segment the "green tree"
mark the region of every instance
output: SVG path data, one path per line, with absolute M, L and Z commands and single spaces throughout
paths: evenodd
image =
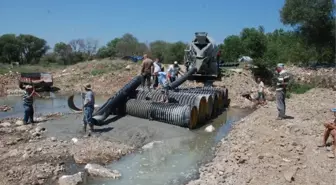
M 262 58 L 267 49 L 267 38 L 263 31 L 262 27 L 259 27 L 259 29 L 251 28 L 244 28 L 240 34 L 241 39 L 245 49 L 246 49 L 246 54 L 252 58 L 254 59 L 258 59 Z
M 0 62 L 7 63 L 15 62 L 19 62 L 20 61 L 20 57 L 21 51 L 20 53 L 21 44 L 14 34 L 5 34 L 0 37 Z
M 242 40 L 241 39 L 238 35 L 232 35 L 230 36 L 229 36 L 224 39 L 224 43 L 220 45 L 221 57 L 222 60 L 226 62 L 236 62 L 238 58 L 246 54 L 246 50 Z
M 164 58 L 166 58 L 166 62 L 172 62 L 177 61 L 181 64 L 183 63 L 184 57 L 184 50 L 185 50 L 187 45 L 184 43 L 180 41 L 178 42 L 172 43 L 167 45 L 167 50 L 168 50 L 166 54 L 169 54 Z
M 70 61 L 72 60 L 71 54 L 72 56 L 72 47 L 70 45 L 63 42 L 59 42 L 61 43 L 56 43 L 54 47 L 54 52 L 59 58 L 64 65 L 72 64 L 74 62 Z
M 18 39 L 20 43 L 20 47 L 21 55 L 20 54 L 21 59 L 21 63 L 27 64 L 38 63 L 41 58 L 49 49 L 49 47 L 44 39 L 39 38 L 32 35 L 26 34 L 21 34 L 16 38 Z
M 150 49 L 151 53 L 154 58 L 159 58 L 162 62 L 167 63 L 168 61 L 167 57 L 166 59 L 168 52 L 168 45 L 170 44 L 165 41 L 161 40 L 156 40 L 158 41 L 151 42 L 150 45 Z

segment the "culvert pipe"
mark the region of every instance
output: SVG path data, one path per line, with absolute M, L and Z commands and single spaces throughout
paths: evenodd
M 183 105 L 192 105 L 196 107 L 198 111 L 198 124 L 201 124 L 205 121 L 206 117 L 207 107 L 207 102 L 205 97 L 201 95 L 197 94 L 191 94 L 193 95 L 178 93 L 170 91 L 169 94 L 169 101 L 175 103 L 177 103 Z M 153 92 L 148 93 L 148 91 L 139 90 L 136 96 L 137 99 L 146 100 L 151 100 L 157 102 L 161 101 L 163 99 L 164 95 L 160 90 L 156 91 L 151 91 Z
M 182 127 L 189 128 L 191 129 L 195 128 L 197 124 L 198 114 L 197 108 L 194 106 L 186 105 L 182 105 L 174 103 L 166 103 L 150 101 L 146 100 L 131 99 L 126 102 L 126 111 L 129 115 L 146 119 L 151 119 Z
M 93 118 L 96 123 L 94 124 L 99 124 L 105 120 L 108 116 L 118 108 L 124 106 L 128 96 L 129 96 L 136 91 L 134 90 L 141 84 L 142 76 L 139 76 L 141 75 L 135 77 L 130 81 L 113 96 L 95 112 L 94 111 Z
M 214 95 L 213 95 L 209 93 L 206 93 L 202 94 L 196 94 L 202 96 L 204 96 L 205 97 L 207 102 L 206 105 L 206 114 L 205 112 L 206 119 L 210 119 L 212 116 L 214 104 Z M 177 92 L 179 93 L 189 95 L 195 95 L 194 93 L 186 92 Z
M 208 94 L 212 96 L 213 100 L 213 105 L 212 116 L 210 117 L 214 117 L 221 113 L 221 109 L 219 105 L 219 96 L 220 96 L 218 92 L 210 90 L 206 90 L 201 88 L 179 88 L 178 91 L 181 92 L 189 93 L 194 94 Z
M 228 89 L 225 87 L 220 88 L 218 87 L 204 87 L 204 89 L 210 90 L 214 90 L 220 92 L 220 93 L 222 97 L 222 99 L 223 103 L 222 101 L 223 108 L 226 108 L 227 107 L 229 102 L 227 101 L 229 101 L 228 98 Z
M 206 91 L 215 92 L 218 96 L 218 105 L 217 109 L 218 108 L 220 112 L 224 109 L 224 91 L 220 88 L 211 87 L 210 85 L 210 87 L 206 86 L 207 87 L 199 87 L 193 88 L 197 90 Z

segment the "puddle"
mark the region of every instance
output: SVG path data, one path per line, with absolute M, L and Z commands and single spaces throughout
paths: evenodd
M 94 185 L 131 185 L 159 185 L 182 184 L 198 176 L 198 169 L 201 164 L 213 158 L 216 143 L 226 136 L 230 130 L 233 122 L 237 121 L 252 112 L 248 110 L 230 109 L 214 120 L 210 123 L 217 129 L 211 133 L 204 132 L 206 126 L 194 131 L 188 131 L 192 133 L 177 137 L 161 140 L 153 143 L 152 148 L 140 151 L 127 156 L 107 167 L 111 169 L 115 169 L 121 172 L 122 176 L 121 179 L 116 180 L 104 179 L 90 179 L 89 184 Z M 147 145 L 151 147 L 151 144 Z
M 68 113 L 71 111 L 68 107 L 67 104 L 67 100 L 68 96 L 64 95 L 60 95 L 50 92 L 46 93 L 40 94 L 46 96 L 50 96 L 50 99 L 42 99 L 36 98 L 34 102 L 35 111 L 35 115 L 42 114 L 61 112 L 62 113 Z M 6 112 L 0 112 L 0 119 L 6 118 L 9 117 L 22 117 L 24 111 L 22 103 L 22 97 L 18 96 L 6 96 L 8 97 L 4 97 L 0 98 L 0 105 L 7 105 L 12 107 L 12 109 Z M 100 104 L 104 103 L 107 99 L 106 98 L 96 97 L 96 104 L 102 105 Z M 74 99 L 76 105 L 81 105 L 81 102 L 80 95 L 76 95 Z

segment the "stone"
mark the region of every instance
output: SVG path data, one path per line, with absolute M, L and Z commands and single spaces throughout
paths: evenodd
M 42 127 L 39 126 L 35 128 L 35 132 L 39 133 L 40 132 L 46 131 L 46 129 Z
M 1 127 L 10 127 L 11 125 L 11 123 L 9 122 L 4 122 L 0 124 Z
M 215 131 L 215 127 L 214 129 L 213 125 L 210 125 L 206 127 L 205 130 L 207 132 L 211 132 Z
M 15 128 L 17 131 L 26 131 L 30 129 L 31 128 L 27 125 L 22 125 Z
M 298 169 L 298 167 L 293 167 L 288 169 L 284 172 L 284 176 L 285 180 L 289 182 L 294 181 L 294 177 Z
M 54 142 L 58 140 L 54 137 L 51 137 L 50 140 Z
M 79 185 L 86 184 L 87 182 L 87 173 L 85 172 L 79 172 L 73 175 L 64 175 L 59 178 L 58 183 L 60 185 Z
M 14 123 L 19 126 L 20 126 L 24 124 L 22 120 L 18 120 Z
M 104 167 L 100 165 L 96 164 L 90 164 L 90 163 L 85 166 L 85 169 L 90 175 L 99 177 L 110 178 L 117 179 L 122 176 L 121 175 L 117 170 L 111 170 Z

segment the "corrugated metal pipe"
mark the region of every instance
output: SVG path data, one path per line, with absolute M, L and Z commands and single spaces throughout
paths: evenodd
M 174 103 L 166 103 L 143 100 L 131 99 L 126 102 L 126 111 L 129 115 L 146 119 L 151 119 L 175 125 L 192 129 L 196 127 L 197 123 L 198 114 L 197 109 L 195 106 L 186 105 L 182 105 Z
M 212 96 L 213 102 L 213 108 L 211 117 L 216 117 L 217 115 L 221 113 L 221 111 L 219 103 L 219 93 L 215 91 L 207 90 L 199 88 L 180 88 L 176 91 L 187 93 L 196 94 L 207 94 Z
M 130 81 L 121 89 L 104 104 L 93 114 L 93 119 L 98 123 L 95 123 L 95 124 L 103 122 L 114 110 L 118 108 L 124 106 L 127 98 L 133 93 L 134 93 L 136 88 L 141 84 L 142 76 L 141 77 L 140 75 L 135 77 Z
M 169 101 L 171 102 L 178 103 L 184 105 L 192 105 L 196 107 L 198 111 L 198 124 L 203 124 L 206 119 L 207 107 L 207 102 L 205 97 L 201 95 L 197 94 L 188 94 L 178 93 L 170 91 L 169 94 Z M 161 102 L 164 96 L 164 95 L 160 90 L 151 92 L 139 90 L 137 94 L 137 99 L 146 100 L 151 100 L 157 102 Z

